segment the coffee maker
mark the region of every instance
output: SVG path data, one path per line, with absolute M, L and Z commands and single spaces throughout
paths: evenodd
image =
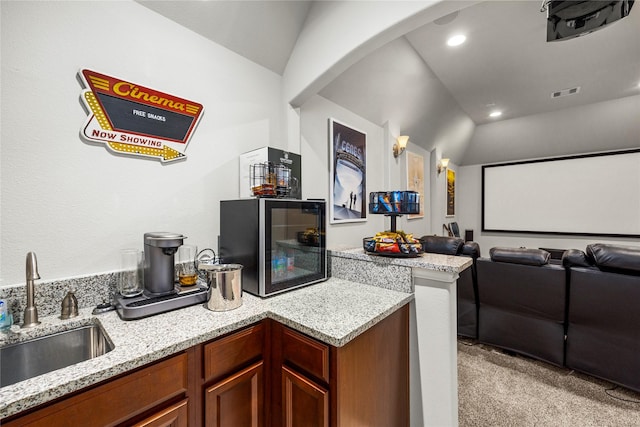
M 174 256 L 179 246 L 181 246 L 186 237 L 179 233 L 163 232 L 148 232 L 144 234 L 144 283 L 145 293 L 149 296 L 157 296 L 175 293 L 175 265 Z
M 175 268 L 175 255 L 178 249 L 187 237 L 179 233 L 165 232 L 146 232 L 144 236 L 144 291 L 142 295 L 131 297 L 125 297 L 119 294 L 115 294 L 115 306 L 119 316 L 124 320 L 131 320 L 145 317 L 200 303 L 206 302 L 208 288 L 206 284 L 199 281 L 196 285 L 182 289 L 176 281 Z

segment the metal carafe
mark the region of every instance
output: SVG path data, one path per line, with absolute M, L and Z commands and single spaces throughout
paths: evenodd
M 182 245 L 183 241 L 186 237 L 179 233 L 163 232 L 149 232 L 144 234 L 144 252 L 145 258 L 144 279 L 145 293 L 151 296 L 165 295 L 170 294 L 175 292 L 175 271 L 174 256 L 178 247 Z
M 206 306 L 209 310 L 216 311 L 225 311 L 237 308 L 242 305 L 242 270 L 243 266 L 239 264 L 213 264 L 206 262 L 198 262 L 198 271 L 206 278 L 209 288 Z

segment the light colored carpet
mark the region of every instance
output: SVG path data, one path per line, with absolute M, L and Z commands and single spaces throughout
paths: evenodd
M 458 339 L 459 427 L 517 426 L 600 427 L 640 427 L 640 394 L 620 387 L 610 391 L 604 391 L 615 386 L 607 382 L 573 371 L 561 368 L 523 356 L 509 355 L 494 347 L 474 343 L 470 340 Z M 628 402 L 609 396 L 610 394 L 633 402 Z

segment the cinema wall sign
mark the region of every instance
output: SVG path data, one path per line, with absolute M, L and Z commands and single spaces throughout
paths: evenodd
M 81 130 L 82 137 L 90 141 L 104 143 L 111 151 L 136 156 L 158 158 L 164 163 L 186 158 L 185 151 L 189 140 L 202 114 L 204 108 L 201 104 L 151 89 L 130 82 L 82 68 L 79 73 L 85 88 L 82 93 L 82 100 L 90 114 Z

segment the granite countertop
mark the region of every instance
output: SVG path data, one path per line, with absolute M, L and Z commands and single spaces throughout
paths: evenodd
M 90 324 L 100 323 L 115 346 L 114 350 L 102 356 L 8 386 L 0 388 L 0 419 L 14 414 L 144 365 L 267 318 L 271 318 L 328 344 L 339 347 L 344 345 L 413 299 L 413 294 L 385 289 L 335 278 L 326 281 L 265 299 L 259 298 L 245 292 L 243 296 L 243 305 L 237 309 L 225 312 L 211 312 L 201 304 L 135 321 L 121 321 L 114 311 L 96 316 L 91 314 L 92 308 L 81 309 L 79 316 L 69 320 L 62 320 L 54 316 L 40 318 L 42 324 L 26 332 L 0 334 L 0 345 Z
M 361 248 L 339 248 L 331 250 L 331 254 L 334 256 L 359 260 L 414 268 L 418 268 L 449 273 L 459 273 L 472 265 L 473 261 L 470 257 L 462 256 L 445 255 L 432 253 L 423 253 L 416 257 L 410 258 L 403 258 L 389 257 L 368 253 Z

